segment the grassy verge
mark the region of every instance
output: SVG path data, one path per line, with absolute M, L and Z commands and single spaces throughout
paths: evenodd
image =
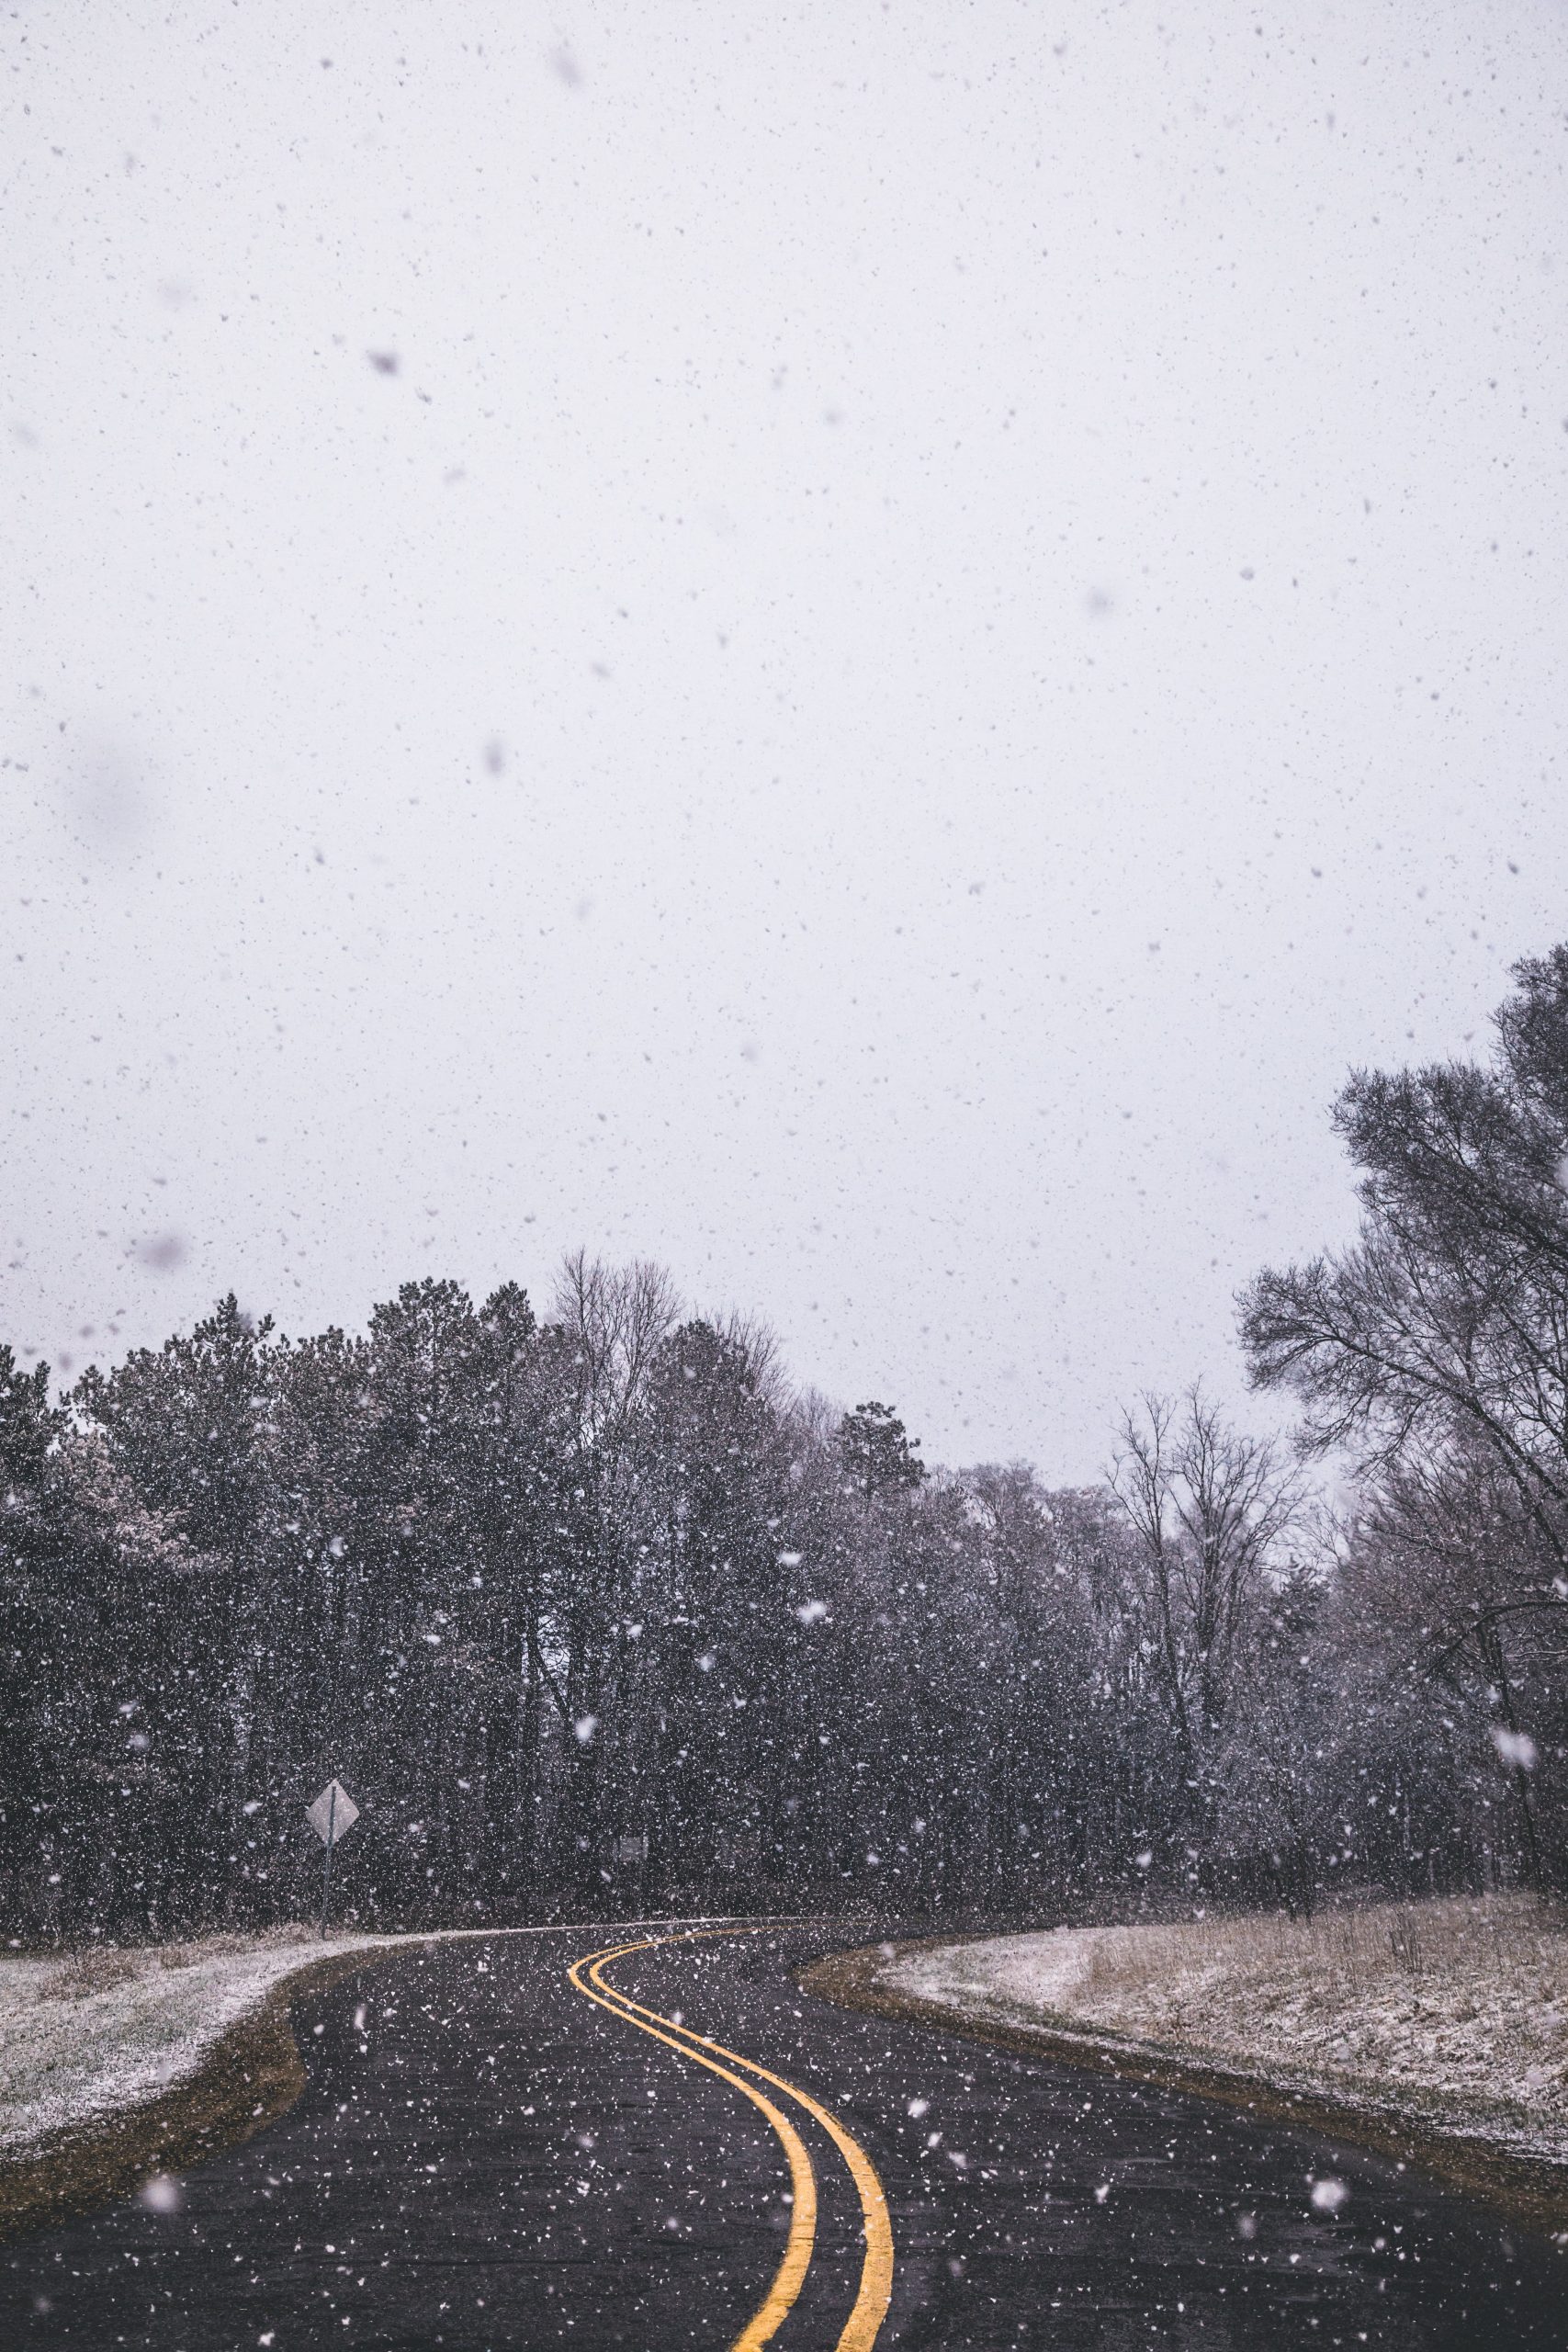
M 289 2108 L 304 2087 L 305 2073 L 290 2023 L 290 2004 L 388 1956 L 384 1950 L 340 1953 L 308 1962 L 274 1984 L 259 2006 L 216 2040 L 197 2071 L 151 2100 L 63 2129 L 23 2154 L 0 2158 L 0 2243 L 7 2243 L 131 2194 L 154 2173 L 178 2173 L 248 2138 Z
M 852 2007 L 941 2028 L 1031 2055 L 1185 2092 L 1393 2157 L 1568 2244 L 1568 2112 L 1555 2071 L 1562 1924 L 1517 1908 L 1432 1905 L 1305 1922 L 1224 1920 L 1013 1938 L 937 1939 L 837 1954 L 802 1973 L 804 1988 Z M 1487 2068 L 1485 2089 L 1470 2078 Z

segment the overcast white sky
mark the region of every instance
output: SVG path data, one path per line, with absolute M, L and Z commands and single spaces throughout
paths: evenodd
M 1345 1068 L 1478 1047 L 1513 959 L 1568 934 L 1562 674 L 1568 602 L 1568 16 L 1536 0 L 1168 9 L 927 0 L 580 7 L 51 5 L 5 25 L 0 389 L 6 486 L 0 700 L 9 1122 L 2 1335 L 71 1367 L 163 1336 L 230 1284 L 291 1331 L 349 1323 L 411 1275 L 547 1284 L 563 1248 L 658 1256 L 698 1303 L 752 1306 L 777 1324 L 795 1371 L 840 1398 L 896 1401 L 937 1459 L 1029 1454 L 1054 1478 L 1093 1475 L 1118 1398 L 1202 1371 L 1237 1394 L 1231 1295 L 1256 1267 L 1348 1232 L 1352 1201 L 1324 1114 Z

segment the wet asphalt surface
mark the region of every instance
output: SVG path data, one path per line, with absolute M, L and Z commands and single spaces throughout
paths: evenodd
M 366 2352 L 544 2352 L 544 2347 L 728 2348 L 763 2297 L 785 2244 L 789 2179 L 782 2147 L 749 2099 L 573 1992 L 564 1968 L 597 1939 L 581 1930 L 443 1944 L 377 1966 L 295 2008 L 310 2083 L 296 2107 L 252 2141 L 186 2176 L 174 2211 L 129 2202 L 0 2253 L 0 2346 L 164 2352 L 310 2352 L 332 2345 Z M 1214 2352 L 1364 2345 L 1395 2352 L 1568 2347 L 1568 2256 L 1384 2160 L 1209 2104 L 835 2008 L 797 1990 L 792 1972 L 835 1939 L 796 1930 L 719 1938 L 635 1955 L 609 1972 L 623 1990 L 770 2066 L 833 2109 L 875 2165 L 893 2215 L 896 2285 L 876 2352 L 1201 2346 Z M 861 2262 L 860 2204 L 821 2128 L 795 2115 L 819 2176 L 818 2246 L 802 2296 L 774 2341 L 779 2352 L 831 2352 L 854 2299 Z M 1349 2192 L 1335 2214 L 1314 2210 L 1311 2184 L 1328 2176 Z

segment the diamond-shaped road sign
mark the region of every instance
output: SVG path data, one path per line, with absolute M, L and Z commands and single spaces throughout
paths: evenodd
M 306 1817 L 324 1846 L 342 1838 L 358 1818 L 360 1809 L 334 1777 L 306 1809 Z

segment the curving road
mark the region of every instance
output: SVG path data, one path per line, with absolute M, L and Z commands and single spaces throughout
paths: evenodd
M 300 2004 L 295 2017 L 310 2078 L 296 2108 L 254 2140 L 188 2176 L 175 2211 L 131 2203 L 36 2238 L 0 2257 L 0 2345 L 137 2352 L 503 2351 L 570 2346 L 732 2352 L 996 2352 L 1370 2346 L 1390 2352 L 1560 2352 L 1568 2343 L 1568 2253 L 1520 2235 L 1391 2164 L 1202 2102 L 840 2010 L 798 1991 L 793 1972 L 836 1939 L 795 1929 L 633 1936 L 592 1946 L 579 1930 L 429 1945 Z M 1310 2186 L 1330 2175 L 1349 2192 L 1335 2213 L 1314 2209 Z

